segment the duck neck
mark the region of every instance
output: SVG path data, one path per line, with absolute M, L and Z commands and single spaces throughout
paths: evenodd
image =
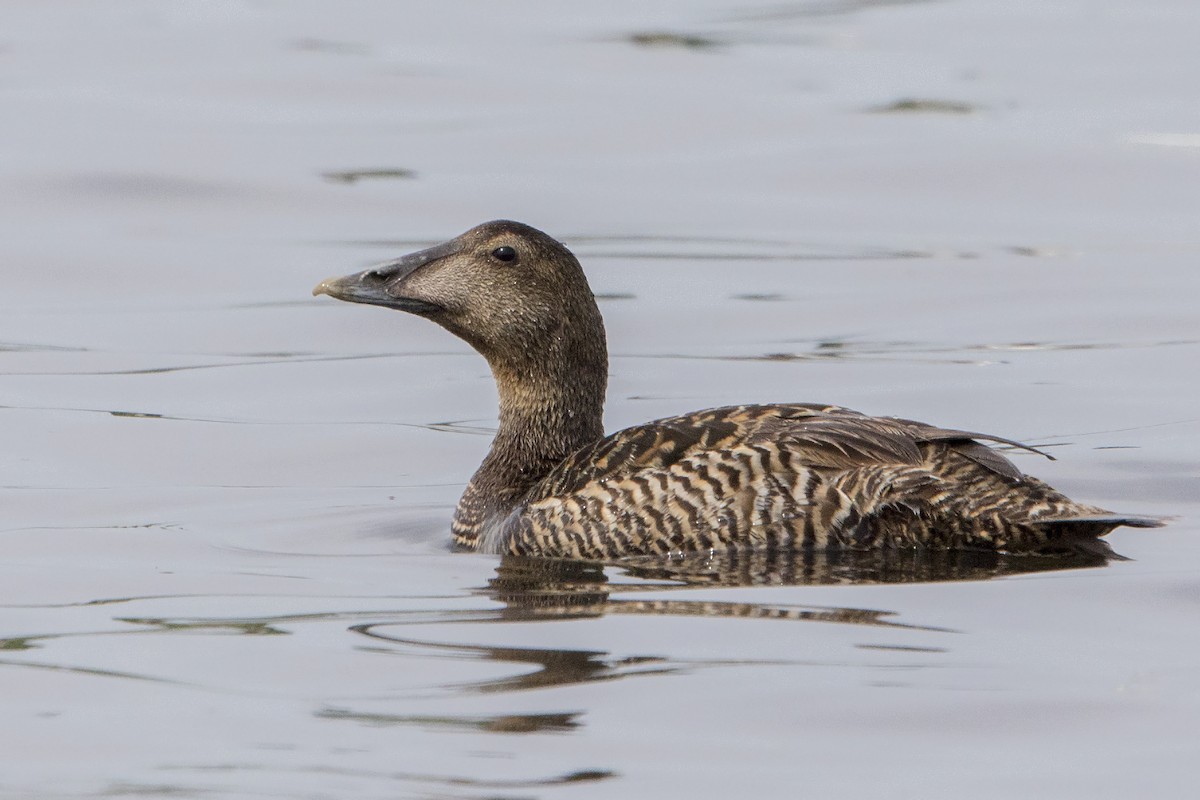
M 574 372 L 569 375 L 497 375 L 500 405 L 498 430 L 490 451 L 478 473 L 495 485 L 508 491 L 522 494 L 571 453 L 603 436 L 602 421 L 606 374 L 585 376 Z
M 603 437 L 603 408 L 607 379 L 607 357 L 602 324 L 597 313 L 591 336 L 573 337 L 568 330 L 559 330 L 548 346 L 529 350 L 519 357 L 488 357 L 499 395 L 499 427 L 489 452 L 471 480 L 456 509 L 453 531 L 457 544 L 475 549 L 481 547 L 480 535 L 507 517 L 520 504 L 527 493 L 569 454 Z

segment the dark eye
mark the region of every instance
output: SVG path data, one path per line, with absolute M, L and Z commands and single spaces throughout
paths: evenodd
M 494 249 L 491 253 L 492 257 L 503 262 L 511 262 L 516 260 L 517 256 L 517 252 L 512 246 L 501 246 Z

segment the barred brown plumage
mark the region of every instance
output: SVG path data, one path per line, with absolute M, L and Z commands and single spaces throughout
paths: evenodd
M 1039 453 L 1013 440 L 895 418 L 867 416 L 838 406 L 807 404 L 747 405 L 712 409 L 650 422 L 603 436 L 602 414 L 607 378 L 607 352 L 603 322 L 579 262 L 563 244 L 520 222 L 498 221 L 481 225 L 448 242 L 356 274 L 322 282 L 313 293 L 402 310 L 431 319 L 468 342 L 487 359 L 500 396 L 500 425 L 490 451 L 461 497 L 452 522 L 452 537 L 465 548 L 510 554 L 595 559 L 682 552 L 782 548 L 867 550 L 885 548 L 981 549 L 1006 552 L 1049 552 L 1091 542 L 1118 526 L 1155 527 L 1162 520 L 1116 514 L 1074 501 L 1026 474 L 982 440 Z

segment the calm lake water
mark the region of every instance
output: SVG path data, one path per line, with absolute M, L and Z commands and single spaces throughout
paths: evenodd
M 671 2 L 550 3 L 8 0 L 0 9 L 0 510 L 0 797 L 340 798 L 879 797 L 1066 798 L 1191 797 L 1200 776 L 1200 227 L 1200 115 L 1196 99 L 1200 6 L 1190 0 Z M 1050 447 L 1056 462 L 1016 453 L 1018 464 L 1078 498 L 1123 511 L 1176 516 L 1167 529 L 1115 531 L 1109 541 L 1128 561 L 1074 564 L 947 558 L 930 562 L 694 563 L 679 571 L 510 562 L 447 551 L 449 513 L 495 427 L 495 395 L 485 363 L 454 337 L 415 317 L 308 297 L 314 283 L 456 234 L 497 216 L 533 223 L 576 249 L 600 297 L 613 355 L 607 427 L 734 402 L 815 401 L 995 433 Z

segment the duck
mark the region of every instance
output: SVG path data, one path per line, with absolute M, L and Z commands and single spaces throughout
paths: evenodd
M 488 362 L 499 395 L 499 423 L 488 453 L 467 484 L 452 516 L 451 537 L 457 548 L 496 554 L 589 560 L 769 549 L 795 551 L 980 550 L 1011 554 L 1075 551 L 1120 526 L 1158 527 L 1162 519 L 1119 514 L 1077 502 L 1022 471 L 991 444 L 1048 455 L 1014 440 L 893 417 L 870 416 L 841 406 L 810 403 L 751 404 L 714 408 L 663 418 L 605 435 L 602 416 L 609 373 L 604 322 L 580 262 L 565 245 L 534 227 L 507 219 L 480 224 L 449 241 L 358 272 L 321 281 L 312 294 L 397 310 L 433 321 L 468 344 Z

